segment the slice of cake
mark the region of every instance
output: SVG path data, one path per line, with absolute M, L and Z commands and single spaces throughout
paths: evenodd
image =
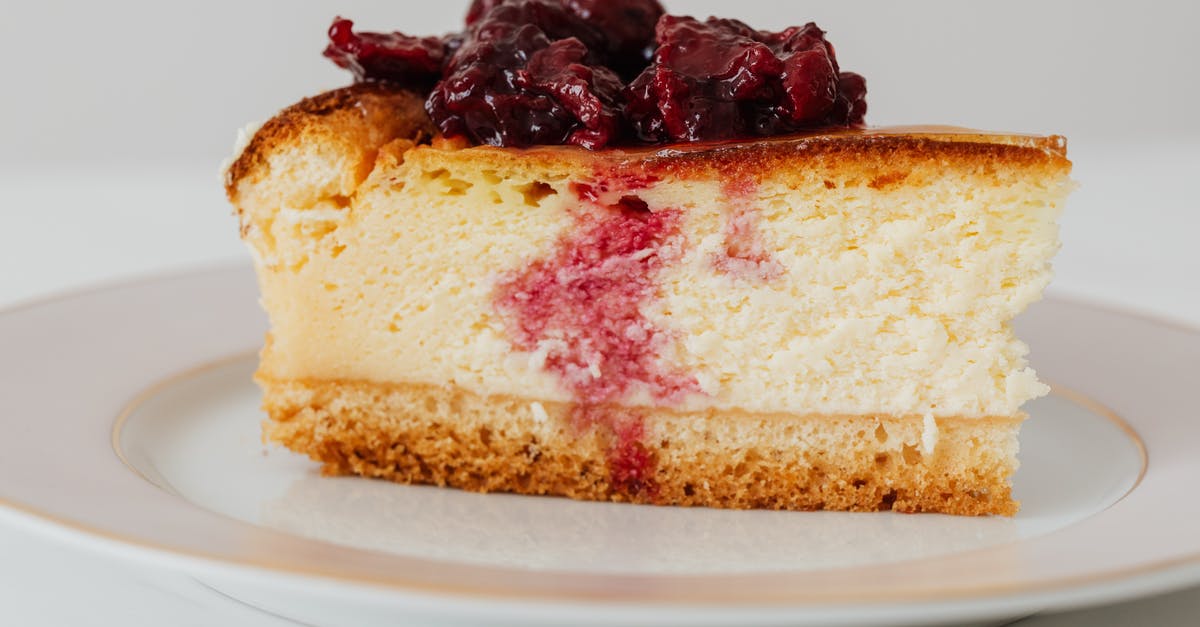
M 1027 350 L 1008 323 L 1040 295 L 1050 278 L 1049 261 L 1058 246 L 1055 221 L 1071 185 L 1062 138 L 990 134 L 951 129 L 821 129 L 713 142 L 711 120 L 673 127 L 671 105 L 642 111 L 641 140 L 616 144 L 621 129 L 575 119 L 558 146 L 513 147 L 505 138 L 529 139 L 517 125 L 487 127 L 474 113 L 439 113 L 438 90 L 368 81 L 302 101 L 264 124 L 228 169 L 227 190 L 254 258 L 271 327 L 257 378 L 264 391 L 267 437 L 324 464 L 325 471 L 462 488 L 663 504 L 748 508 L 927 511 L 960 514 L 1014 514 L 1011 494 L 1022 403 L 1047 391 L 1024 362 Z M 854 115 L 855 98 L 836 85 L 829 98 L 848 102 L 837 116 Z M 493 17 L 510 6 L 550 5 L 525 1 L 478 8 Z M 649 146 L 646 133 L 668 134 Z

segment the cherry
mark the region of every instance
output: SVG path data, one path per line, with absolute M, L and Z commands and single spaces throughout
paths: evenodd
M 833 49 L 824 38 L 824 33 L 813 23 L 775 33 L 755 30 L 740 21 L 712 18 L 702 22 L 690 17 L 665 16 L 658 21 L 656 37 L 659 44 L 651 63 L 627 88 L 626 116 L 639 140 L 652 143 L 709 140 L 772 135 L 812 128 L 861 124 L 865 113 L 865 82 L 860 75 L 839 72 Z
M 328 31 L 330 41 L 323 54 L 340 67 L 351 71 L 358 81 L 371 80 L 390 80 L 411 88 L 428 89 L 439 79 L 446 54 L 447 38 L 430 37 L 418 38 L 398 33 L 354 33 L 352 21 L 338 16 Z
M 517 147 L 545 144 L 574 144 L 591 150 L 621 144 L 683 142 L 766 136 L 830 127 L 860 126 L 866 113 L 866 83 L 861 75 L 840 71 L 833 47 L 814 23 L 774 32 L 756 30 L 737 20 L 667 16 L 657 0 L 474 0 L 467 14 L 465 31 L 444 36 L 417 38 L 398 33 L 353 32 L 351 21 L 338 17 L 331 26 L 325 55 L 360 80 L 386 81 L 429 94 L 425 108 L 445 136 L 468 138 L 472 143 Z

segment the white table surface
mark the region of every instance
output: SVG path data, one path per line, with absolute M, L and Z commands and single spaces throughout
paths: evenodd
M 0 307 L 98 282 L 246 258 L 212 167 L 176 168 L 134 172 L 120 169 L 55 172 L 9 168 L 0 174 Z M 1072 199 L 1063 222 L 1064 248 L 1056 262 L 1057 278 L 1051 291 L 1147 312 L 1200 327 L 1200 199 L 1193 189 L 1200 179 L 1200 143 L 1093 144 L 1077 142 L 1071 146 L 1081 187 Z M 294 623 L 268 616 L 192 585 L 183 577 L 121 563 L 21 530 L 0 526 L 0 625 L 113 625 L 155 627 L 170 625 L 274 626 Z M 1171 627 L 1200 625 L 1200 587 L 1119 605 L 1029 618 L 1020 623 L 1033 626 L 1114 626 L 1138 623 Z

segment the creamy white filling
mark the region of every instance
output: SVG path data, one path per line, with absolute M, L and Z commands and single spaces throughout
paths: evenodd
M 921 438 L 923 454 L 928 455 L 933 454 L 939 438 L 939 433 L 937 423 L 932 413 L 925 413 L 923 421 L 922 438 Z

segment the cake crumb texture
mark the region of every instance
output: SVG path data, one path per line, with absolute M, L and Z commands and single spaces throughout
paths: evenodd
M 526 399 L 504 396 L 483 397 L 455 387 L 413 384 L 325 381 L 273 380 L 260 377 L 268 415 L 264 433 L 270 439 L 320 462 L 326 474 L 354 474 L 405 483 L 442 485 L 479 492 L 502 491 L 533 495 L 558 495 L 578 499 L 742 509 L 932 512 L 962 515 L 1012 515 L 1018 510 L 1007 481 L 1014 471 L 1020 418 L 938 418 L 939 441 L 932 454 L 922 453 L 923 417 L 756 414 L 733 411 L 674 412 L 662 409 L 646 410 L 643 441 L 654 462 L 652 489 L 631 489 L 610 475 L 609 452 L 614 443 L 604 432 L 574 432 L 569 425 L 570 403 L 537 402 L 547 419 Z
M 624 192 L 658 215 L 679 215 L 679 234 L 654 250 L 662 262 L 652 296 L 638 306 L 649 327 L 660 332 L 653 369 L 695 376 L 700 391 L 681 401 L 689 411 L 709 407 L 771 413 L 800 408 L 813 413 L 960 416 L 1011 415 L 1047 390 L 1026 363 L 1027 348 L 1009 329 L 1010 320 L 1038 298 L 1051 277 L 1049 261 L 1058 248 L 1056 219 L 1070 187 L 1064 166 L 1044 149 L 997 144 L 978 154 L 965 149 L 973 144 L 898 137 L 843 139 L 836 136 L 792 141 L 790 157 L 746 182 L 752 197 L 730 202 L 725 192 L 725 152 L 711 152 L 703 170 L 696 155 L 644 158 L 644 169 L 690 162 L 684 173 Z M 565 401 L 573 396 L 544 365 L 556 346 L 551 336 L 513 350 L 515 321 L 494 303 L 505 280 L 550 257 L 585 224 L 611 209 L 578 198 L 579 184 L 614 184 L 613 164 L 576 163 L 577 151 L 542 164 L 534 150 L 520 156 L 479 147 L 452 151 L 381 136 L 368 166 L 362 151 L 331 158 L 321 143 L 283 149 L 271 159 L 273 174 L 257 183 L 241 182 L 234 203 L 243 208 L 244 236 L 255 255 L 264 304 L 271 318 L 274 349 L 264 355 L 264 368 L 274 377 L 456 384 L 473 392 Z M 770 272 L 730 272 L 715 262 L 731 252 L 767 260 L 742 263 Z M 655 389 L 633 386 L 622 403 L 652 406 Z M 730 244 L 730 232 L 754 232 L 747 253 Z M 904 186 L 869 185 L 895 170 L 905 174 Z M 731 231 L 730 223 L 740 219 L 753 223 Z M 754 208 L 742 219 L 736 213 L 743 204 Z

